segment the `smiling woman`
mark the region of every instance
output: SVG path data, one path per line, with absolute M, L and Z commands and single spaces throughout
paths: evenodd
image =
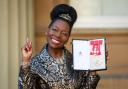
M 68 42 L 73 25 L 75 22 L 77 18 L 77 14 L 75 9 L 73 7 L 66 4 L 60 4 L 56 6 L 55 6 L 51 12 L 50 15 L 51 19 L 51 23 L 49 25 L 48 29 L 46 33 L 47 38 L 47 42 L 39 53 L 32 58 L 31 59 L 32 51 L 32 45 L 30 41 L 28 40 L 22 49 L 22 61 L 23 63 L 20 68 L 19 81 L 19 89 L 96 89 L 97 84 L 100 78 L 98 74 L 97 75 L 95 71 L 89 73 L 85 71 L 82 71 L 74 70 L 72 66 L 73 66 L 72 54 L 66 49 L 65 44 Z

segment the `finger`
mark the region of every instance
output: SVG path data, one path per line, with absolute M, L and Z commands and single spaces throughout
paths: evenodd
M 32 42 L 30 40 L 28 44 L 27 43 L 28 49 L 29 52 L 32 48 Z
M 31 41 L 27 38 L 26 41 L 25 45 L 29 45 Z
M 108 62 L 109 58 L 109 57 L 107 56 L 106 58 Z
M 32 48 L 32 43 L 31 40 L 28 44 L 29 48 Z
M 25 45 L 24 49 L 27 53 L 29 50 L 29 49 L 28 45 Z
M 29 38 L 27 36 L 26 43 L 30 42 L 29 41 Z
M 32 43 L 27 37 L 26 42 L 23 48 L 24 48 L 23 51 L 27 52 L 31 50 L 32 48 Z
M 29 51 L 32 47 L 32 43 L 28 38 L 27 36 L 26 42 L 25 46 L 26 45 L 28 46 L 26 47 L 28 50 Z
M 109 59 L 109 54 L 107 50 L 106 53 L 106 59 L 109 60 L 110 58 Z

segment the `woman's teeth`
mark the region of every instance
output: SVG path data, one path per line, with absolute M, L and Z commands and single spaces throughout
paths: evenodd
M 59 44 L 60 42 L 54 39 L 52 39 L 53 42 Z

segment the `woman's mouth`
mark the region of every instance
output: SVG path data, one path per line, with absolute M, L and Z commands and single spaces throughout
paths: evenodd
M 59 44 L 60 42 L 60 41 L 53 39 L 52 38 L 52 42 L 56 44 Z

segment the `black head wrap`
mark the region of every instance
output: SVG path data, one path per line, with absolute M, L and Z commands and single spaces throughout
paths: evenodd
M 72 28 L 72 27 L 75 22 L 77 18 L 77 13 L 75 9 L 73 7 L 66 4 L 60 4 L 56 6 L 55 6 L 51 12 L 50 15 L 52 21 L 57 20 L 55 19 L 60 19 L 64 20 L 68 22 L 71 28 Z

